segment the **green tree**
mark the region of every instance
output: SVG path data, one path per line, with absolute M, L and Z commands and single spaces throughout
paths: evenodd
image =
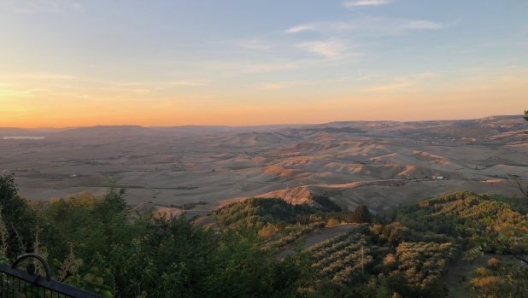
M 519 189 L 522 194 L 523 198 L 524 199 L 528 200 L 528 185 L 524 187 L 521 182 L 521 178 L 519 175 L 513 174 L 509 174 L 508 177 L 509 180 L 513 182 L 515 186 Z M 524 113 L 524 117 L 523 115 L 524 120 L 528 122 L 528 110 L 525 110 Z M 528 134 L 528 131 L 526 131 L 524 132 Z
M 33 243 L 36 227 L 36 213 L 34 208 L 29 202 L 18 195 L 18 189 L 12 175 L 0 175 L 0 209 L 1 217 L 6 234 L 5 241 L 7 242 L 6 257 L 13 258 L 22 253 L 32 251 L 33 247 Z
M 208 270 L 210 274 L 207 279 L 207 291 L 205 297 L 295 297 L 299 295 L 298 290 L 312 284 L 313 272 L 307 255 L 301 253 L 289 256 L 282 260 L 276 260 L 276 251 L 262 248 L 262 240 L 250 229 L 239 229 L 237 230 L 227 230 L 219 236 L 216 250 L 210 254 L 214 264 Z
M 47 247 L 57 276 L 64 277 L 65 282 L 99 293 L 109 290 L 117 297 L 296 297 L 298 289 L 308 282 L 311 273 L 309 263 L 299 254 L 280 261 L 275 259 L 276 252 L 262 247 L 262 239 L 256 234 L 256 226 L 245 230 L 238 228 L 227 228 L 220 234 L 211 229 L 203 229 L 183 217 L 158 218 L 151 212 L 140 214 L 134 213 L 125 203 L 123 191 L 110 190 L 104 198 L 98 198 L 88 193 L 69 198 L 54 200 L 42 206 L 42 222 L 46 224 L 42 234 L 42 245 Z
M 522 184 L 521 178 L 519 175 L 513 174 L 508 174 L 508 180 L 512 182 L 522 194 L 522 199 L 524 199 L 528 200 L 528 186 L 524 187 Z
M 368 207 L 365 205 L 358 205 L 355 209 L 352 216 L 353 221 L 359 223 L 370 223 L 371 221 L 371 216 Z

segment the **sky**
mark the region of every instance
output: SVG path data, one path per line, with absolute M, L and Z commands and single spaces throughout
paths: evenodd
M 180 125 L 235 125 L 295 124 L 353 120 L 396 120 L 400 121 L 479 118 L 493 115 L 520 114 L 528 108 L 528 0 L 344 0 L 150 0 L 0 0 L 0 127 L 61 127 L 103 125 L 173 126 Z

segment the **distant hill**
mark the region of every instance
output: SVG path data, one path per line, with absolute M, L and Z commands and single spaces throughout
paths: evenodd
M 4 128 L 0 128 L 0 138 L 4 137 L 25 136 L 43 136 L 50 133 L 50 132 L 46 130 L 34 129 L 10 128 L 12 127 L 2 127 Z
M 68 129 L 54 133 L 53 133 L 52 137 L 73 138 L 87 138 L 109 136 L 123 136 L 146 135 L 152 133 L 153 129 L 143 127 L 139 126 L 95 126 L 93 127 L 84 127 Z
M 200 134 L 223 133 L 274 132 L 283 132 L 304 134 L 325 133 L 333 134 L 340 133 L 397 133 L 401 135 L 421 133 L 426 132 L 434 134 L 438 134 L 458 136 L 468 134 L 486 135 L 508 131 L 526 129 L 526 124 L 520 116 L 514 115 L 505 115 L 503 116 L 492 116 L 479 119 L 463 120 L 406 121 L 338 121 L 321 124 L 264 125 L 256 126 L 227 126 L 223 125 L 211 126 L 204 125 L 172 126 L 160 126 L 146 127 L 135 125 L 122 125 L 108 126 L 104 125 L 87 127 L 28 129 L 9 127 L 0 128 L 0 136 L 40 136 L 52 134 L 58 137 L 72 137 L 76 138 L 100 136 L 125 136 L 171 134 Z
M 518 141 L 522 140 L 520 132 L 526 131 L 526 122 L 519 116 L 509 115 L 507 116 L 492 116 L 479 119 L 463 120 L 445 120 L 423 121 L 407 121 L 403 122 L 395 121 L 349 121 L 333 122 L 316 126 L 313 129 L 330 129 L 334 127 L 341 129 L 349 128 L 377 135 L 387 135 L 405 137 L 420 139 L 430 139 L 441 138 L 445 140 L 449 139 L 467 142 L 489 141 L 496 138 L 493 136 L 507 132 L 509 133 L 508 138 L 512 141 Z
M 330 126 L 322 125 L 324 126 L 319 126 L 308 128 L 300 128 L 290 129 L 290 133 L 294 134 L 299 133 L 303 134 L 307 133 L 310 134 L 319 133 L 321 132 L 333 134 L 342 133 L 364 133 L 367 131 L 353 127 L 340 127 Z

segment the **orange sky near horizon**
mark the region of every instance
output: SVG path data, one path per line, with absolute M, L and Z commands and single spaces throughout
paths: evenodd
M 184 125 L 229 125 L 233 126 L 325 123 L 334 121 L 381 120 L 411 121 L 416 120 L 471 119 L 489 116 L 521 114 L 528 106 L 528 1 L 400 1 L 316 0 L 294 1 L 129 1 L 122 3 L 100 0 L 63 0 L 59 1 L 19 0 L 0 2 L 0 127 L 71 127 L 105 125 L 177 126 Z
M 518 70 L 509 74 L 475 77 L 454 83 L 439 77 L 431 78 L 429 82 L 420 81 L 368 88 L 332 89 L 336 85 L 328 82 L 329 89 L 324 91 L 322 83 L 312 88 L 308 86 L 295 86 L 289 89 L 261 90 L 233 86 L 233 90 L 219 90 L 219 95 L 206 97 L 201 90 L 196 91 L 185 89 L 180 96 L 152 91 L 120 90 L 108 91 L 96 88 L 88 89 L 81 86 L 74 88 L 65 93 L 39 88 L 40 83 L 25 79 L 17 81 L 0 89 L 0 102 L 1 108 L 0 127 L 36 128 L 41 127 L 70 127 L 104 125 L 176 126 L 183 125 L 229 125 L 233 126 L 256 125 L 324 123 L 333 121 L 362 120 L 394 120 L 401 121 L 478 118 L 495 115 L 519 114 L 527 108 L 528 82 L 528 71 Z
M 343 103 L 343 101 L 328 102 L 326 106 L 316 104 L 299 106 L 262 106 L 234 108 L 222 108 L 214 110 L 186 110 L 175 107 L 165 110 L 157 110 L 147 107 L 140 107 L 136 110 L 120 111 L 121 107 L 96 109 L 95 111 L 71 111 L 55 112 L 35 110 L 31 112 L 11 113 L 11 117 L 3 117 L 0 121 L 0 127 L 40 128 L 47 127 L 73 127 L 103 125 L 177 126 L 186 125 L 222 125 L 239 126 L 285 124 L 308 124 L 325 123 L 334 121 L 385 120 L 406 121 L 463 119 L 478 118 L 496 115 L 511 115 L 520 114 L 524 108 L 515 98 L 502 101 L 504 105 L 500 107 L 494 104 L 483 102 L 483 99 L 470 100 L 455 97 L 449 102 L 431 101 L 428 106 L 420 105 L 420 99 L 410 99 L 398 101 L 381 99 L 362 105 L 355 103 Z

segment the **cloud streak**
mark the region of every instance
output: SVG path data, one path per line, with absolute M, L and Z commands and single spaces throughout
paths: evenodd
M 84 7 L 79 1 L 71 0 L 17 0 L 13 1 L 8 1 L 7 4 L 15 13 L 24 14 L 49 13 L 65 13 L 71 11 L 75 11 L 79 12 L 84 11 Z
M 403 83 L 394 83 L 376 86 L 370 87 L 364 90 L 364 91 L 369 92 L 388 92 L 393 91 L 406 89 L 412 86 L 410 83 L 401 82 Z
M 298 47 L 306 51 L 322 56 L 326 58 L 334 58 L 343 55 L 347 51 L 348 47 L 343 41 L 335 39 L 330 39 L 332 40 L 318 41 L 304 42 L 299 44 Z
M 273 47 L 270 43 L 257 39 L 252 39 L 248 40 L 243 40 L 238 42 L 238 46 L 248 50 L 262 51 L 266 52 L 270 51 L 274 48 Z
M 317 29 L 317 25 L 316 23 L 314 24 L 304 24 L 292 27 L 284 31 L 287 33 L 297 33 L 307 31 L 314 31 Z
M 42 81 L 53 80 L 75 80 L 76 78 L 72 75 L 56 73 L 46 73 L 36 72 L 34 73 L 9 73 L 11 74 L 4 73 L 0 73 L 0 79 L 7 80 L 38 80 Z
M 290 81 L 286 82 L 266 83 L 262 83 L 257 86 L 257 89 L 262 90 L 279 90 L 295 86 L 303 84 L 301 83 L 303 82 L 295 81 Z
M 284 71 L 293 70 L 299 67 L 299 63 L 295 61 L 289 60 L 284 61 L 272 62 L 267 63 L 263 62 L 234 61 L 212 61 L 205 63 L 200 63 L 198 67 L 203 67 L 210 70 L 216 71 L 220 71 L 224 73 L 235 73 L 239 74 L 250 73 L 248 74 L 256 73 L 254 74 L 263 73 L 271 73 L 280 71 Z
M 286 33 L 293 34 L 310 31 L 330 34 L 352 32 L 360 34 L 396 35 L 403 34 L 413 31 L 430 30 L 439 30 L 448 27 L 448 25 L 444 23 L 427 20 L 417 19 L 404 19 L 382 18 L 367 17 L 351 21 L 327 22 L 319 22 L 302 24 L 289 28 L 285 30 Z
M 447 27 L 447 25 L 441 23 L 423 20 L 412 20 L 405 23 L 403 23 L 401 28 L 404 30 L 436 30 L 441 29 Z
M 379 93 L 390 92 L 405 90 L 412 90 L 416 88 L 430 80 L 434 79 L 438 76 L 436 73 L 430 72 L 422 73 L 392 78 L 387 82 L 383 84 L 368 87 L 363 90 L 365 92 Z
M 205 81 L 176 81 L 169 84 L 172 84 L 170 85 L 183 86 L 191 87 L 200 86 L 205 86 L 207 82 Z
M 343 2 L 343 6 L 349 8 L 359 7 L 364 6 L 379 6 L 388 4 L 392 2 L 391 0 L 359 0 L 357 1 L 347 1 Z

